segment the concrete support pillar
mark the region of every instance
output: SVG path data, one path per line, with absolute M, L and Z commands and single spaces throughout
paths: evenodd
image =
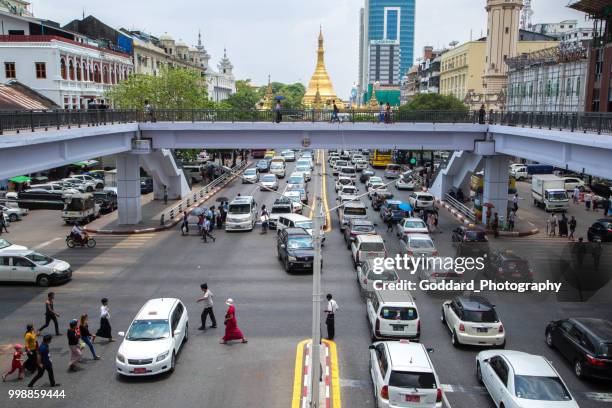
M 137 224 L 142 221 L 141 206 L 140 181 L 140 156 L 127 153 L 123 153 L 116 156 L 117 170 L 117 185 L 118 203 L 119 225 L 128 225 Z
M 487 203 L 493 204 L 494 207 L 491 212 L 492 218 L 496 212 L 501 219 L 506 219 L 508 200 L 509 166 L 509 156 L 497 155 L 495 156 L 489 156 L 485 157 L 484 174 L 483 199 L 483 224 L 488 222 L 486 215 L 487 211 L 484 207 Z

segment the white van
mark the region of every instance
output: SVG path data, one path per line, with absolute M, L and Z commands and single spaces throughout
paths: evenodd
M 270 173 L 275 175 L 280 179 L 284 178 L 286 173 L 286 169 L 284 161 L 275 161 L 271 162 L 269 171 Z
M 372 297 L 367 299 L 366 305 L 368 318 L 373 339 L 408 339 L 418 341 L 420 337 L 420 322 L 418 310 L 415 302 L 411 294 L 407 291 L 391 290 L 375 290 Z
M 258 213 L 257 204 L 252 196 L 239 196 L 230 202 L 227 215 L 225 229 L 227 231 L 245 230 L 252 231 L 257 221 L 257 215 Z
M 286 228 L 304 228 L 312 237 L 313 227 L 313 221 L 309 218 L 300 214 L 281 214 L 278 218 L 276 225 L 277 230 L 279 231 Z M 322 224 L 321 231 L 322 243 L 325 239 L 325 235 L 323 231 L 324 227 Z

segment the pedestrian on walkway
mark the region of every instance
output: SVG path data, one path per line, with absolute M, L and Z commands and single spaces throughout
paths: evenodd
M 206 217 L 205 219 L 204 217 L 204 224 L 202 230 L 202 238 L 205 244 L 206 242 L 207 244 L 207 237 L 211 238 L 215 243 L 216 239 L 211 233 L 210 230 L 211 221 Z
M 48 334 L 43 337 L 43 344 L 39 348 L 37 360 L 38 371 L 36 375 L 32 378 L 28 385 L 29 388 L 34 387 L 33 386 L 43 375 L 46 370 L 49 377 L 50 387 L 57 387 L 61 385 L 60 383 L 56 383 L 55 381 L 52 362 L 50 357 L 49 346 L 52 340 L 52 336 Z
M 237 320 L 235 312 L 235 308 L 233 299 L 229 298 L 225 301 L 228 308 L 225 317 L 225 335 L 220 341 L 221 344 L 226 344 L 230 341 L 235 340 L 240 340 L 244 343 L 248 343 L 242 332 L 239 328 L 237 324 Z
M 558 223 L 556 215 L 552 212 L 547 222 L 548 234 L 550 236 L 556 236 L 556 231 Z
M 49 292 L 47 299 L 45 303 L 45 324 L 38 329 L 39 333 L 46 328 L 47 328 L 50 322 L 53 321 L 55 328 L 56 336 L 60 335 L 59 329 L 58 322 L 57 318 L 60 316 L 59 313 L 55 312 L 54 306 L 54 302 L 55 296 L 54 292 Z
M 216 223 L 216 216 L 215 218 L 216 211 L 215 206 L 211 206 L 208 211 L 208 215 L 207 216 L 210 222 L 209 227 L 209 232 L 213 233 Z
M 567 237 L 568 235 L 568 220 L 565 213 L 562 213 L 561 218 L 558 222 L 558 233 L 559 237 Z
M 391 124 L 391 107 L 389 103 L 389 102 L 386 103 L 385 114 L 385 123 L 389 124 L 390 122 Z
M 31 373 L 37 371 L 37 355 L 38 349 L 37 334 L 34 329 L 34 324 L 28 324 L 24 336 L 24 340 L 25 350 L 27 358 L 24 364 L 24 368 Z
M 164 205 L 167 205 L 168 201 L 168 197 L 167 186 L 164 185 L 163 195 Z
M 282 112 L 281 114 L 282 106 L 280 100 L 277 100 L 274 110 L 274 113 L 275 121 L 277 124 L 281 122 L 282 120 Z
M 207 316 L 211 315 L 210 316 L 211 321 L 212 325 L 211 328 L 217 328 L 216 320 L 213 309 L 213 293 L 208 288 L 207 283 L 204 283 L 200 285 L 203 295 L 195 301 L 198 303 L 203 301 L 204 308 L 201 314 L 201 325 L 197 330 L 205 330 Z
M 335 336 L 335 314 L 339 307 L 337 303 L 333 298 L 331 294 L 328 293 L 326 296 L 327 302 L 327 306 L 325 310 L 326 315 L 326 319 L 325 321 L 327 329 L 327 336 L 328 340 L 333 340 Z
M 493 231 L 495 239 L 496 238 L 498 238 L 499 234 L 499 219 L 497 211 L 496 213 L 495 211 L 493 219 L 491 223 L 491 228 Z
M 513 201 L 513 207 L 512 209 L 516 216 L 516 212 L 518 211 L 518 199 L 519 201 L 518 193 L 515 193 L 515 194 L 512 201 Z
M 516 212 L 514 211 L 510 211 L 508 217 L 508 227 L 509 231 L 514 231 L 515 223 Z
M 183 214 L 183 218 L 181 227 L 181 231 L 182 235 L 189 235 L 188 212 L 187 214 L 187 211 L 184 211 Z
M 597 201 L 594 192 L 591 192 L 590 195 L 590 199 L 593 211 L 593 212 L 597 212 Z
M 6 377 L 16 371 L 18 371 L 18 379 L 21 380 L 24 378 L 24 369 L 22 360 L 24 355 L 23 348 L 22 344 L 15 344 L 14 346 L 13 359 L 12 357 L 11 368 L 7 372 L 2 375 L 2 381 L 4 382 L 6 381 Z
M 574 240 L 574 234 L 576 229 L 577 223 L 577 222 L 574 216 L 571 216 L 571 218 L 569 222 L 569 234 L 568 239 L 572 241 Z
M 428 214 L 427 219 L 427 223 L 430 234 L 431 233 L 435 232 L 436 230 L 435 216 L 433 212 L 429 213 Z
M 262 229 L 261 234 L 266 234 L 268 229 L 269 219 L 269 214 L 267 210 L 265 205 L 262 205 L 261 214 L 260 220 L 261 220 Z
M 99 337 L 107 339 L 109 343 L 115 341 L 112 337 L 112 329 L 110 323 L 110 310 L 108 304 L 108 298 L 101 298 L 100 315 L 100 326 L 96 333 L 95 337 Z
M 333 104 L 332 111 L 331 123 L 338 122 L 338 123 L 340 122 L 338 114 L 339 113 L 339 109 L 336 104 L 335 100 L 332 100 L 332 106 Z
M 2 233 L 3 228 L 7 234 L 9 232 L 7 228 L 7 224 L 3 213 L 1 211 L 0 213 L 0 236 Z
M 80 316 L 79 329 L 80 338 L 84 344 L 88 347 L 91 353 L 94 360 L 99 360 L 100 358 L 96 353 L 92 341 L 95 341 L 95 336 L 92 336 L 89 330 L 88 321 L 88 314 L 84 314 Z
M 610 198 L 606 198 L 604 197 L 603 209 L 604 211 L 604 217 L 608 217 L 609 216 L 610 208 Z
M 198 221 L 197 223 L 199 234 L 202 235 L 202 233 L 204 226 L 204 220 L 205 218 L 203 213 L 200 213 L 198 216 Z
M 216 219 L 217 223 L 217 229 L 219 229 L 219 230 L 223 228 L 224 218 L 224 209 L 222 203 L 218 206 Z
M 485 124 L 486 109 L 484 104 L 482 104 L 478 112 L 478 123 L 481 124 Z
M 578 204 L 579 200 L 580 190 L 578 186 L 575 186 L 575 187 L 573 191 L 573 202 L 574 204 Z
M 584 197 L 585 207 L 586 211 L 590 211 L 592 198 L 592 193 L 588 193 L 584 195 Z
M 80 336 L 77 332 L 78 322 L 75 318 L 69 322 L 69 328 L 67 332 L 68 343 L 70 350 L 70 359 L 68 367 L 69 371 L 75 372 L 79 370 L 77 363 L 79 363 L 81 359 L 82 355 L 81 349 L 79 345 Z

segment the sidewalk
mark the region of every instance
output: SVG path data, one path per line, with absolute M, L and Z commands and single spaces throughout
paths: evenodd
M 86 225 L 85 229 L 87 232 L 101 234 L 132 234 L 156 232 L 172 228 L 180 222 L 182 218 L 182 214 L 178 214 L 172 219 L 166 219 L 163 225 L 161 223 L 162 214 L 169 212 L 167 211 L 179 204 L 182 200 L 169 200 L 166 206 L 162 200 L 154 200 L 152 192 L 141 197 L 142 222 L 137 225 L 119 225 L 118 216 L 118 211 L 114 211 L 101 217 Z M 223 188 L 237 177 L 237 175 L 233 175 L 216 187 L 210 190 L 203 198 L 196 202 L 188 208 L 188 212 L 206 202 Z M 192 187 L 191 193 L 199 191 L 205 186 L 201 185 Z

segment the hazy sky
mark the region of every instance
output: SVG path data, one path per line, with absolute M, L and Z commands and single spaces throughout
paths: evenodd
M 326 51 L 326 64 L 337 93 L 347 99 L 353 82 L 357 80 L 358 60 L 359 9 L 363 6 L 363 0 L 174 0 L 106 0 L 102 1 L 80 0 L 30 0 L 36 17 L 58 21 L 63 25 L 75 18 L 91 14 L 113 27 L 144 30 L 158 36 L 168 31 L 176 40 L 181 39 L 190 44 L 196 44 L 198 29 L 202 30 L 204 44 L 215 67 L 226 46 L 238 79 L 251 78 L 255 84 L 265 84 L 269 73 L 275 81 L 286 82 L 302 81 L 305 85 L 314 71 L 319 23 L 323 26 Z M 416 0 L 415 59 L 420 56 L 424 45 L 443 46 L 454 40 L 461 42 L 470 40 L 470 29 L 474 39 L 486 30 L 485 0 Z M 590 25 L 581 14 L 564 6 L 571 0 L 532 0 L 534 11 L 533 22 L 556 22 L 566 19 L 578 19 L 581 25 Z

